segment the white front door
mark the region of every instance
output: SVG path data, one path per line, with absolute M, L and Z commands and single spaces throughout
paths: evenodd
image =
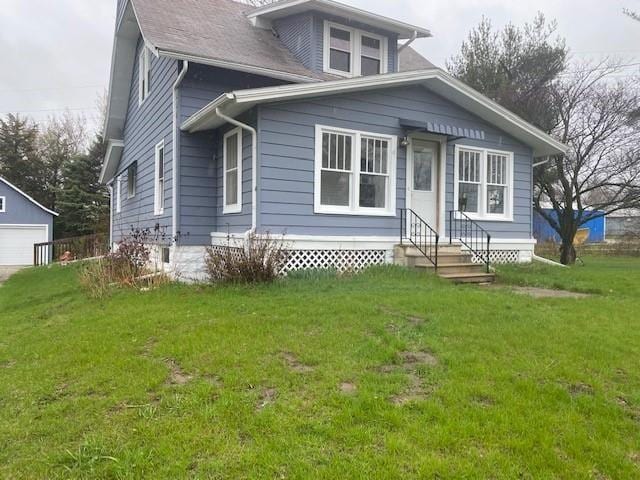
M 438 231 L 438 150 L 439 146 L 437 143 L 417 140 L 413 139 L 409 159 L 409 182 L 410 192 L 407 193 L 411 196 L 410 208 L 428 224 L 433 230 Z

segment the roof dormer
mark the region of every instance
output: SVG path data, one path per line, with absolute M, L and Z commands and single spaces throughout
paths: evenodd
M 429 30 L 368 12 L 330 0 L 283 0 L 251 11 L 247 16 L 257 28 L 270 29 L 277 33 L 284 45 L 308 68 L 314 71 L 341 77 L 353 77 L 395 72 L 399 71 L 398 62 L 398 40 L 405 40 L 410 42 L 418 38 L 431 37 Z

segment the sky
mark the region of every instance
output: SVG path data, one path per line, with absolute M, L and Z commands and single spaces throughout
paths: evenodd
M 98 121 L 98 101 L 108 88 L 109 74 L 115 19 L 116 0 L 0 0 L 0 117 L 10 113 L 19 113 L 41 122 L 53 115 L 60 115 L 67 109 L 74 114 L 84 115 L 89 128 L 96 128 Z M 640 23 L 622 15 L 624 7 L 640 11 L 640 0 L 539 0 L 535 1 L 495 0 L 341 0 L 348 4 L 430 29 L 435 37 L 416 41 L 413 46 L 436 65 L 444 66 L 446 60 L 456 53 L 471 28 L 479 23 L 484 14 L 497 28 L 511 22 L 519 26 L 532 19 L 539 10 L 558 23 L 558 33 L 566 39 L 575 61 L 596 60 L 612 55 L 625 63 L 640 63 Z M 626 69 L 627 74 L 640 71 L 637 64 Z

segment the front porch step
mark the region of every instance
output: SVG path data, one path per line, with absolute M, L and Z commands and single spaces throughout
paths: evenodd
M 486 273 L 486 265 L 472 262 L 472 257 L 468 252 L 462 251 L 461 246 L 449 245 L 438 247 L 438 263 L 437 274 L 442 278 L 458 283 L 475 283 L 480 284 L 495 282 L 495 273 Z M 429 271 L 435 270 L 435 267 L 416 247 L 408 245 L 397 245 L 395 249 L 395 263 L 401 265 L 413 268 L 425 269 Z
M 486 266 L 482 264 L 468 263 L 439 263 L 443 259 L 439 259 L 438 269 L 438 273 L 440 276 L 461 274 L 482 273 L 486 272 Z M 435 267 L 431 262 L 425 262 L 416 263 L 415 268 L 435 269 Z
M 495 280 L 495 273 L 488 273 L 476 273 L 454 274 L 439 274 L 440 277 L 460 284 L 482 284 L 493 283 Z

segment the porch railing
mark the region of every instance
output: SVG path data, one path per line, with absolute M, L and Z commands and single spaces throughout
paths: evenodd
M 471 252 L 473 258 L 480 261 L 485 264 L 487 273 L 489 273 L 491 264 L 490 251 L 491 235 L 475 221 L 470 218 L 465 212 L 453 210 L 449 212 L 449 240 L 451 245 L 456 239 Z
M 418 215 L 412 209 L 400 209 L 400 244 L 407 240 L 416 248 L 433 264 L 436 269 L 438 268 L 438 260 L 439 234 Z
M 109 252 L 109 234 L 94 234 L 85 236 L 61 239 L 48 242 L 34 244 L 34 266 L 39 266 L 62 261 L 72 261 L 103 256 Z

